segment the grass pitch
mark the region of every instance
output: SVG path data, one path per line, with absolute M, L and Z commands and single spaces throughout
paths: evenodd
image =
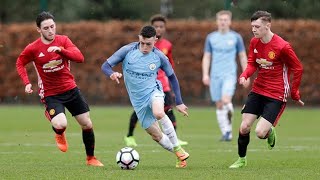
M 320 157 L 319 110 L 305 108 L 301 109 L 287 108 L 276 129 L 278 137 L 275 149 L 269 151 L 265 141 L 257 139 L 253 128 L 247 154 L 248 166 L 241 169 L 227 169 L 237 158 L 237 133 L 240 122 L 240 112 L 237 108 L 233 125 L 234 131 L 234 140 L 230 142 L 219 142 L 220 134 L 216 120 L 214 108 L 207 107 L 203 108 L 189 107 L 190 118 L 183 117 L 175 111 L 178 121 L 178 134 L 181 139 L 190 142 L 185 148 L 190 154 L 187 169 L 175 169 L 175 156 L 164 150 L 147 135 L 138 125 L 135 132 L 136 140 L 139 146 L 135 148 L 140 153 L 140 165 L 134 170 L 122 170 L 116 165 L 115 156 L 118 150 L 125 146 L 123 140 L 127 132 L 129 121 L 129 117 L 132 111 L 131 107 L 91 107 L 91 117 L 93 121 L 96 139 L 96 148 L 95 155 L 104 163 L 105 167 L 86 167 L 85 162 L 85 153 L 80 128 L 74 119 L 67 112 L 68 120 L 67 137 L 69 144 L 69 150 L 65 153 L 60 152 L 55 145 L 54 135 L 49 122 L 45 119 L 42 106 L 0 106 L 1 121 L 0 130 L 0 179 L 202 179 L 320 179 Z

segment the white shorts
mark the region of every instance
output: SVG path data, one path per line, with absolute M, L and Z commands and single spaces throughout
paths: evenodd
M 212 77 L 210 83 L 210 90 L 211 100 L 214 102 L 220 101 L 222 98 L 222 96 L 227 95 L 232 97 L 234 94 L 236 86 L 236 82 L 237 82 L 236 78 L 237 77 L 229 75 L 231 76 L 217 77 Z

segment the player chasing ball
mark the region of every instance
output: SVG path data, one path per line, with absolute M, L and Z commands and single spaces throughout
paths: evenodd
M 162 51 L 168 58 L 168 59 L 173 68 L 174 67 L 174 63 L 172 55 L 172 43 L 163 37 L 166 31 L 166 24 L 167 20 L 164 16 L 160 15 L 154 15 L 153 17 L 152 15 L 150 22 L 152 26 L 156 29 L 156 37 L 158 38 L 155 44 L 155 47 Z M 164 101 L 164 110 L 166 114 L 172 122 L 172 123 L 176 132 L 177 129 L 177 125 L 176 118 L 174 114 L 172 106 L 173 106 L 173 101 L 171 89 L 168 78 L 165 73 L 165 72 L 160 69 L 158 73 L 157 79 L 161 82 L 165 96 Z M 135 112 L 133 112 L 130 117 L 129 128 L 128 133 L 126 137 L 124 137 L 124 140 L 127 146 L 133 146 L 133 147 L 137 146 L 137 144 L 133 135 L 134 129 L 135 129 L 138 118 Z M 187 143 L 189 142 L 178 139 L 179 142 L 181 146 L 189 144 Z
M 122 62 L 122 69 L 126 88 L 132 105 L 141 125 L 151 137 L 165 149 L 175 154 L 177 158 L 176 165 L 177 168 L 183 168 L 187 166 L 187 159 L 189 158 L 189 154 L 183 149 L 179 143 L 178 138 L 171 121 L 164 111 L 164 95 L 161 83 L 157 78 L 157 73 L 159 69 L 162 69 L 166 74 L 172 86 L 175 96 L 176 107 L 179 112 L 188 117 L 187 109 L 182 100 L 180 90 L 179 83 L 170 63 L 168 59 L 161 51 L 154 47 L 157 40 L 156 31 L 153 26 L 144 26 L 141 30 L 139 36 L 139 42 L 134 42 L 122 47 L 104 62 L 101 68 L 104 74 L 112 80 L 120 83 L 119 78 L 122 78 L 122 73 L 112 71 L 112 67 Z M 158 122 L 162 125 L 162 131 L 160 128 Z

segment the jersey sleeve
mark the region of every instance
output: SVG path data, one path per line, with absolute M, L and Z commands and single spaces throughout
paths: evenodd
M 255 61 L 256 57 L 255 59 L 255 45 L 256 43 L 253 38 L 250 42 L 248 56 L 247 66 L 245 70 L 240 76 L 240 78 L 243 77 L 246 79 L 252 76 L 253 74 L 257 69 L 258 65 Z
M 160 59 L 161 64 L 160 68 L 165 72 L 168 77 L 174 73 L 173 70 L 173 69 L 169 61 L 167 56 L 162 53 L 159 49 L 155 48 L 154 51 L 157 56 L 158 54 L 158 56 Z
M 109 77 L 114 71 L 112 70 L 112 66 L 113 67 L 124 60 L 129 51 L 136 45 L 138 44 L 136 43 L 133 43 L 126 45 L 122 47 L 118 50 L 111 56 L 102 64 L 101 69 L 105 75 Z
M 204 52 L 211 53 L 212 51 L 212 47 L 210 43 L 210 37 L 209 34 L 206 38 L 204 48 Z
M 244 52 L 245 50 L 245 46 L 243 40 L 243 39 L 240 34 L 237 34 L 237 41 L 236 45 L 237 53 Z
M 294 100 L 299 100 L 300 98 L 299 87 L 301 82 L 303 70 L 303 67 L 290 44 L 289 43 L 285 45 L 281 52 L 282 57 L 283 55 L 283 60 L 286 65 L 287 66 L 290 73 L 293 73 L 292 83 L 291 92 L 291 98 Z
M 17 59 L 16 64 L 16 69 L 18 73 L 18 74 L 22 80 L 25 86 L 26 85 L 30 83 L 27 73 L 27 69 L 26 71 L 25 65 L 34 60 L 31 48 L 31 45 L 28 45 L 22 52 Z
M 65 36 L 66 38 L 64 43 L 62 47 L 61 46 L 61 50 L 60 54 L 66 58 L 72 61 L 77 62 L 79 63 L 84 62 L 84 57 L 80 50 L 75 46 L 69 38 Z

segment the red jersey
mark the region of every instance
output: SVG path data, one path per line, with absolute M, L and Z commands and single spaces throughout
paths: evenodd
M 25 66 L 25 65 L 32 61 L 35 68 L 38 76 L 39 96 L 42 98 L 49 96 L 60 94 L 65 92 L 76 87 L 76 84 L 73 76 L 70 72 L 70 61 L 80 62 L 84 62 L 84 58 L 82 54 L 79 49 L 75 46 L 67 36 L 60 35 L 56 35 L 54 40 L 49 44 L 44 44 L 40 38 L 35 41 L 27 46 L 23 51 L 18 58 L 16 63 L 16 67 L 17 71 L 23 82 L 26 85 L 30 83 Z M 61 52 L 47 52 L 48 48 L 52 46 L 57 46 L 61 48 Z
M 288 97 L 291 91 L 291 97 L 294 100 L 300 100 L 299 86 L 301 81 L 303 69 L 302 65 L 289 43 L 284 40 L 280 37 L 278 35 L 274 34 L 270 42 L 266 43 L 262 43 L 260 39 L 254 38 L 251 39 L 248 56 L 248 64 L 246 70 L 239 76 L 247 78 L 249 77 L 258 69 L 257 77 L 254 81 L 252 91 L 261 95 L 262 95 L 286 102 Z M 292 84 L 291 90 L 289 84 L 290 77 L 290 73 L 293 73 Z
M 156 47 L 164 53 L 168 58 L 170 63 L 171 63 L 172 67 L 174 67 L 174 64 L 172 56 L 172 46 L 171 42 L 170 42 L 166 39 L 162 38 L 155 43 L 155 47 Z M 163 87 L 163 91 L 166 92 L 170 91 L 171 90 L 168 78 L 165 73 L 165 72 L 160 69 L 158 72 L 158 74 L 157 79 L 161 81 Z

